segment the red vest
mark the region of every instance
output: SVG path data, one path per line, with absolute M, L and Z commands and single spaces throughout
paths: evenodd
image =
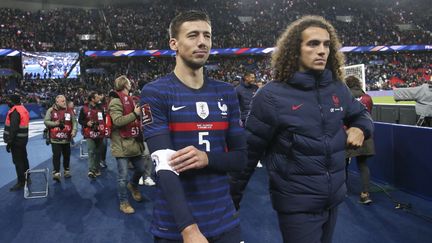
M 372 109 L 373 105 L 373 103 L 372 99 L 369 95 L 365 93 L 366 94 L 364 94 L 360 97 L 358 99 L 367 109 L 370 114 L 371 114 Z
M 92 108 L 87 104 L 86 103 L 83 107 L 83 111 L 85 115 L 85 122 L 87 125 L 88 121 L 98 122 L 97 131 L 96 131 L 91 127 L 84 126 L 82 130 L 84 139 L 85 138 L 91 138 L 89 139 L 101 138 L 105 137 L 105 121 L 104 121 L 102 109 L 98 109 L 97 107 L 92 107 Z
M 135 119 L 134 121 L 120 128 L 120 136 L 124 138 L 137 137 L 142 136 L 141 121 L 141 119 Z M 123 107 L 123 115 L 127 115 L 133 112 L 135 107 L 135 103 L 132 97 L 125 94 L 121 92 L 117 92 L 118 95 Z
M 19 127 L 22 128 L 20 127 L 28 128 L 30 118 L 28 110 L 22 105 L 15 105 L 9 110 L 6 117 L 5 126 L 10 126 L 10 114 L 14 111 L 16 110 L 19 113 L 20 117 L 20 122 Z
M 60 127 L 58 127 L 50 128 L 50 138 L 55 139 L 65 139 L 70 140 L 71 138 L 72 126 L 72 117 L 73 113 L 74 112 L 69 109 L 59 109 L 61 110 L 52 109 L 51 114 L 51 121 L 58 121 L 56 120 L 64 121 L 64 129 L 60 129 Z
M 109 138 L 111 137 L 112 127 L 112 120 L 109 114 L 107 112 L 105 119 L 105 137 Z
M 28 132 L 29 122 L 30 118 L 29 113 L 26 108 L 22 105 L 14 105 L 8 112 L 6 118 L 5 125 L 4 140 L 5 142 L 9 141 L 10 121 L 10 114 L 15 110 L 19 113 L 20 117 L 20 122 L 18 131 L 16 135 L 18 137 L 28 137 Z

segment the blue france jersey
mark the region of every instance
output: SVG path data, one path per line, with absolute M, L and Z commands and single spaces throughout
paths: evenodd
M 145 118 L 144 135 L 146 139 L 159 135 L 169 135 L 174 151 L 192 145 L 202 151 L 213 152 L 225 152 L 229 149 L 227 145 L 229 143 L 228 139 L 243 135 L 243 129 L 240 125 L 238 100 L 234 88 L 229 84 L 211 79 L 206 77 L 203 87 L 199 89 L 192 89 L 186 86 L 172 73 L 146 85 L 142 90 L 141 103 L 147 107 L 149 115 Z M 198 170 L 192 170 L 179 174 L 186 196 L 188 205 L 201 231 L 207 238 L 218 235 L 233 228 L 239 224 L 239 220 L 235 215 L 235 210 L 230 196 L 228 178 L 226 173 L 218 172 L 209 168 Z M 164 238 L 173 239 L 181 239 L 175 220 L 162 193 L 158 187 L 155 197 L 153 226 L 151 230 L 154 235 Z

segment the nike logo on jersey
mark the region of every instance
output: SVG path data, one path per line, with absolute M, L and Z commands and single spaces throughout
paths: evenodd
M 175 107 L 173 104 L 171 109 L 173 110 L 171 111 L 177 111 L 186 107 L 187 106 L 183 106 Z
M 294 111 L 299 109 L 303 104 L 304 103 L 297 105 L 292 105 L 292 110 Z

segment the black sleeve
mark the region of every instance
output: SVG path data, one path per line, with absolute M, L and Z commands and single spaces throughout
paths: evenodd
M 187 200 L 179 177 L 173 171 L 162 170 L 157 173 L 157 185 L 161 190 L 163 195 L 167 202 L 176 222 L 179 233 L 188 226 L 195 223 L 193 216 L 190 209 L 187 204 Z M 147 144 L 149 148 L 150 154 L 158 150 L 167 149 L 173 149 L 173 147 L 169 134 L 162 134 L 146 139 Z
M 209 168 L 222 172 L 240 171 L 244 169 L 246 165 L 247 161 L 247 152 L 245 144 L 246 144 L 246 140 L 244 134 L 233 137 L 229 137 L 227 142 L 229 150 L 228 152 L 207 152 L 209 163 Z
M 246 165 L 242 171 L 231 174 L 230 181 L 230 192 L 237 210 L 238 208 L 245 189 L 250 179 L 253 174 L 257 164 L 264 154 L 272 139 L 278 126 L 277 102 L 275 102 L 272 93 L 268 92 L 265 88 L 260 89 L 252 100 L 251 107 L 251 111 L 246 121 L 247 158 Z
M 81 108 L 79 114 L 78 123 L 83 127 L 87 127 L 86 121 L 86 117 L 84 113 L 84 108 Z
M 161 189 L 164 197 L 167 201 L 173 215 L 179 231 L 180 232 L 186 227 L 195 223 L 195 221 L 189 208 L 187 202 L 183 188 L 179 178 L 176 174 L 171 171 L 166 170 L 162 170 L 157 173 L 158 178 L 157 183 Z
M 19 128 L 20 121 L 20 117 L 19 113 L 15 110 L 10 115 L 10 132 L 9 137 L 10 135 L 10 141 L 7 142 L 9 143 L 13 143 L 17 135 Z

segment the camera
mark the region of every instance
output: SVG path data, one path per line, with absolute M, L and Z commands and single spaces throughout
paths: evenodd
M 60 120 L 59 123 L 58 128 L 59 126 L 60 130 L 63 130 L 65 128 L 65 124 L 64 120 Z
M 93 121 L 91 127 L 92 131 L 97 132 L 99 131 L 98 126 L 99 126 L 99 122 L 97 121 Z

